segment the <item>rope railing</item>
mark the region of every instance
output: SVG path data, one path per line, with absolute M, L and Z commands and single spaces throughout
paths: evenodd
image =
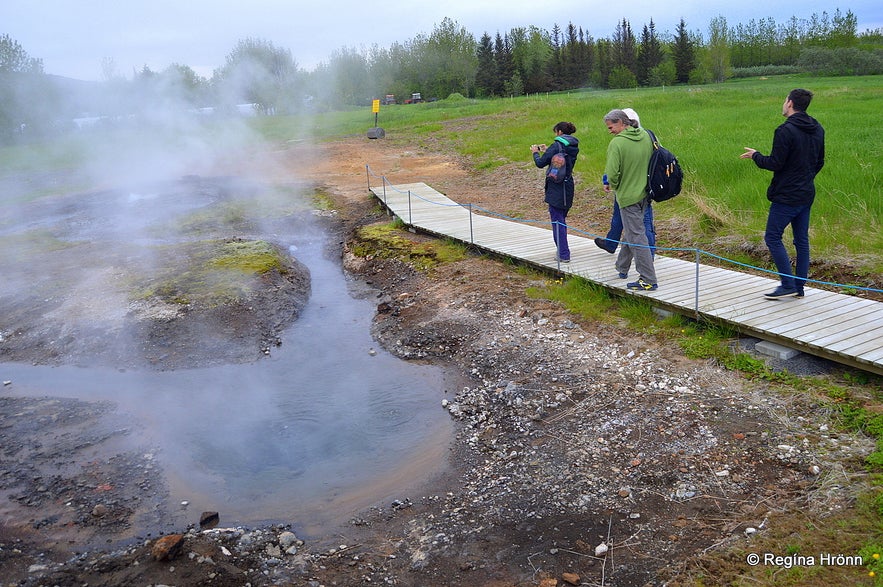
M 368 188 L 371 192 L 371 176 L 381 179 L 383 188 L 382 197 L 385 205 L 387 205 L 387 186 L 402 194 L 407 193 L 409 218 L 406 224 L 413 225 L 412 198 L 434 205 L 452 207 L 457 206 L 465 208 L 469 215 L 470 240 L 469 244 L 476 245 L 472 218 L 473 214 L 479 212 L 489 216 L 520 223 L 548 226 L 554 230 L 556 225 L 560 225 L 572 234 L 582 234 L 592 239 L 607 236 L 591 233 L 563 223 L 518 218 L 499 213 L 470 203 L 468 204 L 434 202 L 409 191 L 399 190 L 384 176 L 378 176 L 371 171 L 370 166 L 366 164 L 366 170 L 368 178 Z M 696 270 L 695 312 L 699 313 L 699 271 L 702 255 L 708 256 L 721 262 L 780 277 L 782 273 L 733 260 L 702 249 L 691 247 L 662 247 L 657 244 L 653 247 L 656 251 L 683 252 L 689 252 L 693 253 Z M 844 284 L 807 278 L 805 282 L 853 291 L 861 291 L 879 293 L 883 293 L 883 289 L 851 284 Z M 634 244 L 623 241 L 611 241 L 620 244 L 627 244 L 632 247 L 643 247 L 652 248 L 647 245 Z

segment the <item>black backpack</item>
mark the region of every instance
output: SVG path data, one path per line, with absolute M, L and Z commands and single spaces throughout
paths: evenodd
M 647 192 L 650 199 L 657 202 L 665 201 L 674 197 L 680 193 L 683 180 L 683 172 L 675 155 L 660 145 L 653 132 L 647 129 L 653 143 L 653 151 L 648 168 L 648 175 Z

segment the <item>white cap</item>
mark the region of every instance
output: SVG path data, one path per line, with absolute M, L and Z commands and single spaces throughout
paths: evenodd
M 640 128 L 640 120 L 638 115 L 634 109 L 630 108 L 624 108 L 623 111 L 629 118 L 637 123 Z

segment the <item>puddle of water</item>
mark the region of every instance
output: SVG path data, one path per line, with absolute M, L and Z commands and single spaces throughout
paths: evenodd
M 270 357 L 253 364 L 164 372 L 129 372 L 73 367 L 43 367 L 9 363 L 0 365 L 2 379 L 14 382 L 3 391 L 6 395 L 75 397 L 86 400 L 110 399 L 134 419 L 130 440 L 141 450 L 153 452 L 171 487 L 170 508 L 187 500 L 189 507 L 172 514 L 178 524 L 193 523 L 201 511 L 219 511 L 222 525 L 283 521 L 318 532 L 383 499 L 403 497 L 395 493 L 444 470 L 454 423 L 440 404 L 448 383 L 441 368 L 402 362 L 379 348 L 369 333 L 375 302 L 354 297 L 339 264 L 324 256 L 325 237 L 317 233 L 292 243 L 295 256 L 311 270 L 312 294 L 298 321 L 283 334 L 283 344 Z

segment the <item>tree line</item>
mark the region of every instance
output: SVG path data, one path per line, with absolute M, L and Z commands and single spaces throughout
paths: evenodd
M 32 57 L 9 35 L 0 36 L 0 140 L 9 140 L 27 129 L 34 133 L 58 130 L 76 116 L 88 113 L 111 117 L 168 104 L 223 113 L 242 103 L 253 104 L 257 112 L 285 114 L 311 109 L 360 106 L 391 93 L 401 99 L 419 91 L 424 98 L 445 98 L 455 93 L 472 98 L 491 98 L 589 88 L 623 88 L 721 82 L 731 77 L 808 71 L 822 75 L 883 74 L 883 29 L 858 32 L 856 15 L 838 10 L 830 17 L 826 12 L 778 24 L 770 17 L 730 26 L 722 16 L 711 20 L 705 33 L 690 30 L 682 18 L 673 33 L 659 33 L 652 19 L 636 34 L 629 19 L 619 21 L 610 37 L 594 39 L 585 28 L 572 24 L 547 30 L 534 26 L 514 28 L 504 33 L 484 33 L 478 38 L 448 17 L 427 33 L 387 47 L 339 48 L 311 72 L 300 67 L 290 50 L 261 39 L 242 39 L 209 78 L 199 76 L 187 65 L 173 64 L 158 72 L 145 66 L 127 78 L 118 72 L 112 60 L 102 62 L 103 80 L 94 84 L 44 75 L 42 60 Z

